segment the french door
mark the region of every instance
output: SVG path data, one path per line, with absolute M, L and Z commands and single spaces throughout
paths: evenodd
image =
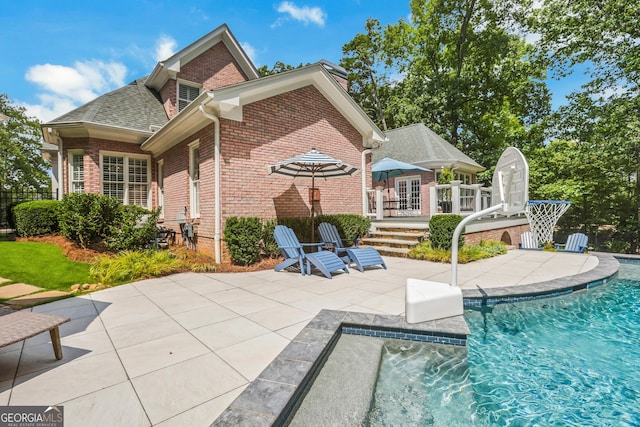
M 396 177 L 395 181 L 397 198 L 397 205 L 398 209 L 397 214 L 401 216 L 421 216 L 421 180 L 420 176 L 411 176 L 409 177 Z

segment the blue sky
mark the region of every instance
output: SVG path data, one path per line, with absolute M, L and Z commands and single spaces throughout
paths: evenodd
M 367 17 L 376 17 L 384 25 L 409 16 L 409 0 L 351 0 L 331 1 L 311 0 L 271 1 L 215 0 L 194 2 L 173 0 L 120 0 L 73 2 L 68 1 L 28 0 L 24 3 L 12 1 L 3 4 L 0 14 L 0 48 L 6 60 L 0 67 L 0 93 L 6 93 L 16 103 L 25 106 L 29 115 L 48 121 L 105 93 L 150 73 L 157 61 L 164 59 L 225 22 L 258 67 L 280 61 L 294 65 L 326 59 L 337 63 L 342 56 L 341 47 L 363 29 Z M 583 83 L 578 75 L 560 82 L 549 82 L 554 95 L 554 107 L 563 101 L 563 96 Z

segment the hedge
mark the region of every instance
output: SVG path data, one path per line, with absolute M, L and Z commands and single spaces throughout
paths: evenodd
M 431 243 L 433 248 L 445 250 L 450 250 L 452 245 L 452 240 L 455 229 L 462 220 L 462 216 L 455 214 L 440 214 L 432 216 L 429 222 L 429 234 Z M 460 249 L 464 244 L 464 229 L 459 238 L 458 243 Z
M 27 237 L 54 233 L 58 231 L 58 213 L 60 202 L 56 200 L 40 200 L 21 203 L 13 207 L 13 216 L 15 221 L 16 231 L 19 236 Z

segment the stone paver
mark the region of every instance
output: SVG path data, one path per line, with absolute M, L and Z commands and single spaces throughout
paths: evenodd
M 52 290 L 28 295 L 12 299 L 5 303 L 13 307 L 29 307 L 62 297 L 69 295 L 69 293 L 60 291 Z
M 11 284 L 0 287 L 0 299 L 11 299 L 34 293 L 45 289 L 39 287 L 27 284 L 21 283 Z M 1 280 L 7 280 L 5 279 L 0 279 Z
M 9 282 L 12 280 L 0 277 L 0 284 L 8 282 Z
M 0 352 L 0 381 L 0 405 L 65 405 L 65 420 L 70 425 L 116 425 L 209 426 L 270 362 L 322 308 L 399 315 L 403 310 L 404 287 L 407 278 L 448 281 L 450 269 L 448 265 L 398 258 L 385 258 L 389 269 L 371 268 L 362 273 L 350 268 L 350 274 L 336 274 L 331 281 L 319 275 L 305 276 L 291 272 L 260 271 L 247 273 L 186 273 L 142 281 L 34 307 L 34 311 L 55 313 L 73 319 L 61 332 L 64 358 L 59 361 L 53 360 L 47 334 L 26 340 L 24 347 L 7 348 Z M 597 266 L 597 258 L 582 254 L 546 254 L 510 250 L 507 255 L 460 266 L 459 283 L 463 289 L 521 284 L 533 273 L 539 281 L 562 278 Z M 48 291 L 11 300 L 31 305 L 35 299 L 64 296 L 64 292 Z

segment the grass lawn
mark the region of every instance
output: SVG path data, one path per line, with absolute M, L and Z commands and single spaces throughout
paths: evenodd
M 71 285 L 76 284 L 91 283 L 89 272 L 90 264 L 75 262 L 70 260 L 64 256 L 60 247 L 49 243 L 27 242 L 12 242 L 0 241 L 0 277 L 9 279 L 13 282 L 20 282 L 33 285 L 52 290 L 68 291 Z

